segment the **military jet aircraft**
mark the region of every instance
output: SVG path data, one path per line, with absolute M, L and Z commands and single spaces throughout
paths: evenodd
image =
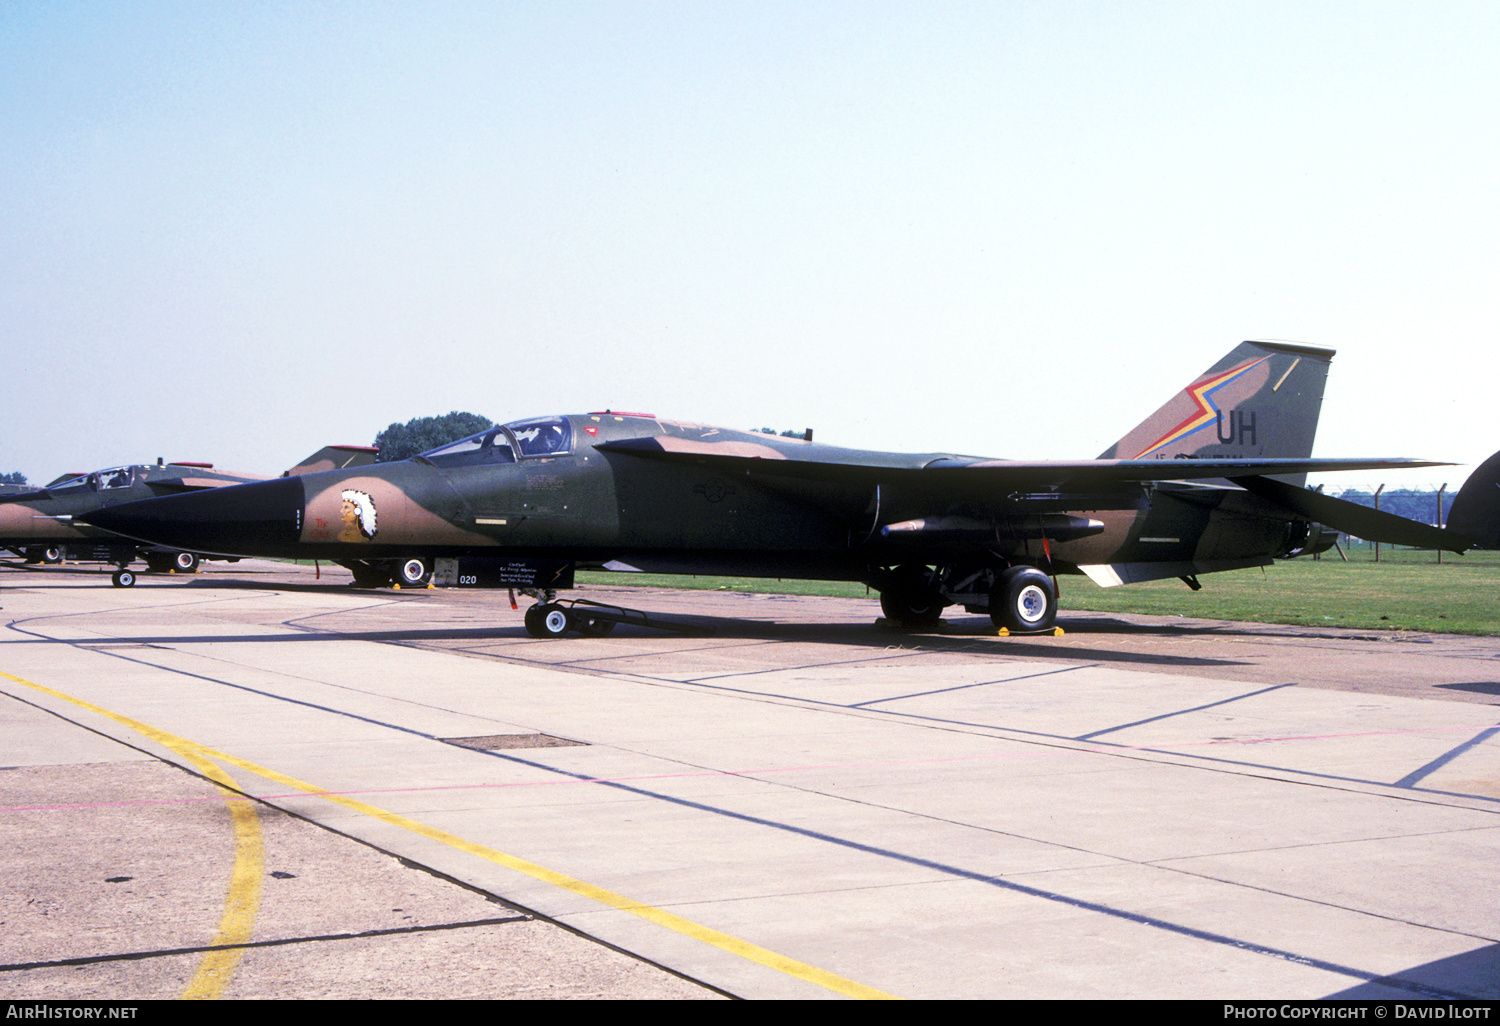
M 886 619 L 907 626 L 933 625 L 949 604 L 988 614 L 1008 631 L 1051 629 L 1058 609 L 1057 579 L 1082 574 L 1105 586 L 1177 576 L 1196 589 L 1200 574 L 1254 566 L 1331 547 L 1335 529 L 1394 543 L 1461 550 L 1470 542 L 1459 535 L 1309 491 L 1301 485 L 1307 471 L 1363 470 L 1434 465 L 1412 459 L 1311 459 L 1310 452 L 1332 350 L 1277 342 L 1247 342 L 1234 349 L 1096 460 L 1036 461 L 987 459 L 941 452 L 902 454 L 840 448 L 815 442 L 610 411 L 513 421 L 405 461 L 115 506 L 87 515 L 90 523 L 155 543 L 215 554 L 330 559 L 354 570 L 357 584 L 422 583 L 436 569 L 448 584 L 528 588 L 542 600 L 526 612 L 526 626 L 536 637 L 557 636 L 588 620 L 555 600 L 555 590 L 571 587 L 575 568 L 611 567 L 657 572 L 863 581 L 878 590 Z
M 116 564 L 123 570 L 134 560 L 142 557 L 153 572 L 194 572 L 198 567 L 201 554 L 155 545 L 140 545 L 79 521 L 85 513 L 115 504 L 262 480 L 261 476 L 220 472 L 207 463 L 159 461 L 155 464 L 117 466 L 89 473 L 64 475 L 40 488 L 26 487 L 0 495 L 0 549 L 9 549 L 30 563 L 60 563 L 67 558 Z M 283 476 L 373 464 L 376 451 L 366 447 L 326 446 L 285 472 Z

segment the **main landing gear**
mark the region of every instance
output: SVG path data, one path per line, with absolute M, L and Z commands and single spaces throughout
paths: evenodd
M 957 604 L 972 612 L 988 612 L 995 626 L 1011 632 L 1039 633 L 1054 629 L 1058 606 L 1057 591 L 1051 577 L 1037 567 L 1022 565 L 1001 569 L 964 570 L 959 568 L 904 565 L 879 573 L 873 582 L 879 590 L 882 611 L 887 621 L 904 628 L 919 629 L 936 627 L 946 606 Z
M 335 560 L 353 574 L 352 586 L 361 589 L 371 589 L 392 586 L 399 588 L 424 588 L 431 582 L 434 569 L 433 560 L 422 557 L 412 557 L 404 559 L 355 559 Z
M 202 559 L 195 553 L 183 552 L 148 552 L 144 558 L 150 571 L 156 573 L 195 573 L 199 568 Z
M 1058 607 L 1056 590 L 1051 578 L 1039 569 L 1028 566 L 1016 566 L 1003 571 L 997 578 L 990 592 L 989 612 L 993 623 L 997 626 L 1014 632 L 1041 632 L 1049 630 L 1054 626 Z
M 942 609 L 948 604 L 939 589 L 938 574 L 927 566 L 909 565 L 897 568 L 889 586 L 880 590 L 880 603 L 886 619 L 900 626 L 910 628 L 928 628 L 937 626 L 941 621 Z
M 418 557 L 412 557 L 397 563 L 393 574 L 396 584 L 403 588 L 417 588 L 426 587 L 432 579 L 433 573 L 433 565 L 431 560 Z

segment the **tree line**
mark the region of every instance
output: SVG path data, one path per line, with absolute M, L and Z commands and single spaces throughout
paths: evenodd
M 1438 527 L 1438 502 L 1439 492 L 1435 490 L 1389 489 L 1380 492 L 1379 510 Z M 1340 492 L 1330 492 L 1334 497 L 1368 507 L 1375 508 L 1374 493 L 1368 490 L 1350 489 Z M 1446 524 L 1448 513 L 1456 494 L 1457 489 L 1448 489 L 1442 493 L 1442 522 Z

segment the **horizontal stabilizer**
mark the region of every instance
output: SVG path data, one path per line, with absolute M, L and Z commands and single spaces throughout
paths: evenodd
M 1472 540 L 1478 547 L 1491 550 L 1500 548 L 1500 453 L 1495 453 L 1471 474 L 1454 499 L 1448 518 L 1447 528 Z
M 1236 477 L 1232 481 L 1249 492 L 1323 525 L 1366 540 L 1426 549 L 1443 549 L 1460 553 L 1473 546 L 1470 539 L 1457 533 L 1305 489 L 1257 476 Z
M 1105 588 L 1150 581 L 1271 565 L 1274 561 L 1269 557 L 1248 557 L 1234 560 L 1203 560 L 1161 561 L 1103 564 L 1080 564 L 1079 569 L 1096 584 Z
M 371 465 L 377 461 L 379 451 L 376 447 L 341 445 L 330 445 L 324 447 L 305 458 L 297 464 L 283 473 L 282 477 L 290 477 L 336 469 L 344 469 Z

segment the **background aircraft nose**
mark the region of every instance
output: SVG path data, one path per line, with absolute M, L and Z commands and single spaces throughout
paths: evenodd
M 244 556 L 275 555 L 298 542 L 304 505 L 304 492 L 301 478 L 290 477 L 120 504 L 94 511 L 78 519 L 118 534 L 176 548 L 200 553 Z

